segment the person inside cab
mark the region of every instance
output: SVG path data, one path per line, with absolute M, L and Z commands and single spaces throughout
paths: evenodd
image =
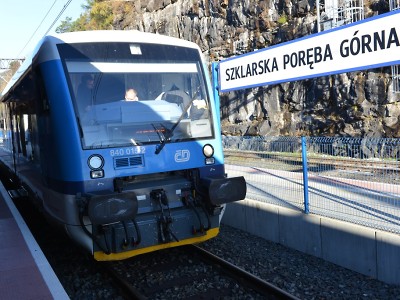
M 137 95 L 137 91 L 135 89 L 131 88 L 130 88 L 126 90 L 125 96 L 125 100 L 128 101 L 137 101 L 139 100 Z

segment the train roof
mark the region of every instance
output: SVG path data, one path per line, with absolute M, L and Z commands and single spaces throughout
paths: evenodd
M 173 37 L 158 34 L 136 31 L 138 30 L 99 30 L 97 31 L 85 31 L 64 33 L 47 36 L 48 40 L 57 44 L 61 42 L 68 43 L 79 43 L 102 42 L 128 42 L 151 43 L 171 45 L 194 48 L 198 48 L 197 44 L 185 40 Z
M 166 45 L 172 45 L 196 49 L 200 51 L 198 45 L 192 42 L 177 38 L 158 34 L 142 32 L 135 30 L 100 30 L 96 31 L 83 31 L 64 33 L 45 36 L 37 45 L 31 55 L 26 58 L 24 62 L 14 75 L 13 77 L 0 94 L 0 100 L 4 101 L 7 97 L 8 92 L 11 90 L 12 86 L 22 79 L 29 70 L 33 61 L 36 63 L 41 63 L 50 60 L 59 59 L 59 55 L 55 46 L 58 44 L 68 43 L 66 44 L 79 43 L 117 42 L 148 43 Z

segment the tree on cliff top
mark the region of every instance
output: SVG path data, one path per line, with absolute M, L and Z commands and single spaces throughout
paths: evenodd
M 57 27 L 56 32 L 59 33 L 76 31 L 95 30 L 102 30 L 113 29 L 113 24 L 115 16 L 122 12 L 126 12 L 133 9 L 133 4 L 122 1 L 98 0 L 87 0 L 85 5 L 82 5 L 84 11 L 77 20 L 72 21 L 72 18 L 68 17 Z

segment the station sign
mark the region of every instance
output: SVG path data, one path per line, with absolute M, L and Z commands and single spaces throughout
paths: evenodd
M 219 62 L 219 82 L 220 92 L 226 92 L 241 89 L 293 81 L 322 76 L 400 64 L 400 10 L 390 12 L 316 34 L 310 35 L 302 38 L 223 60 Z

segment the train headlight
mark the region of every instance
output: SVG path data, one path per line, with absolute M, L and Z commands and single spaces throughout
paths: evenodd
M 88 166 L 93 170 L 98 170 L 102 168 L 104 164 L 104 160 L 102 156 L 101 155 L 93 154 L 95 155 L 91 155 L 88 160 Z
M 103 178 L 104 176 L 104 171 L 102 170 L 91 170 L 90 173 L 90 175 L 92 179 Z
M 212 157 L 214 153 L 214 149 L 213 148 L 210 144 L 206 144 L 203 148 L 203 152 L 204 156 L 208 158 Z
M 206 144 L 203 148 L 203 153 L 205 157 L 206 157 L 205 162 L 206 165 L 210 165 L 215 163 L 215 160 L 213 156 L 214 152 L 214 151 L 213 147 L 209 144 Z

